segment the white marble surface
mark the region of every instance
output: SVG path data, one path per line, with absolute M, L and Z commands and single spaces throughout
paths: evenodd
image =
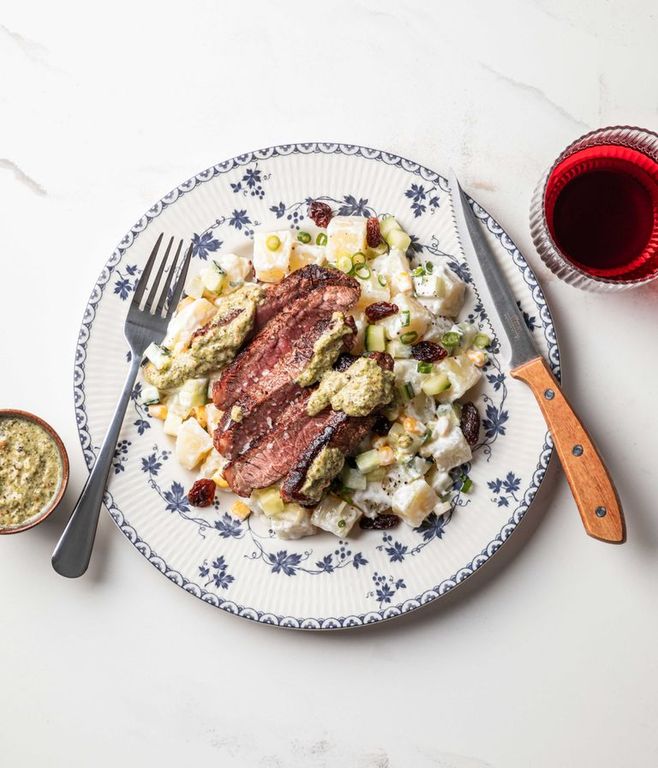
M 622 122 L 658 128 L 655 3 L 610 1 L 384 2 L 187 2 L 40 3 L 6 0 L 0 7 L 0 247 L 1 405 L 37 411 L 58 428 L 70 450 L 72 475 L 65 505 L 53 519 L 31 532 L 0 540 L 0 683 L 0 763 L 10 766 L 216 765 L 234 767 L 479 768 L 640 767 L 657 765 L 658 523 L 656 519 L 656 328 L 658 285 L 611 297 L 583 294 L 550 278 L 533 252 L 526 222 L 530 193 L 543 168 L 565 144 L 591 127 Z M 150 568 L 103 515 L 90 573 L 70 583 L 50 570 L 50 552 L 84 479 L 73 415 L 71 377 L 76 333 L 90 288 L 110 252 L 129 226 L 161 195 L 196 171 L 242 151 L 286 141 L 346 140 L 391 150 L 443 171 L 452 163 L 468 188 L 505 224 L 542 279 L 560 334 L 567 390 L 608 459 L 626 509 L 630 540 L 622 547 L 607 546 L 586 537 L 564 479 L 557 470 L 526 522 L 492 564 L 437 606 L 385 626 L 343 634 L 296 634 L 241 622 L 193 600 Z

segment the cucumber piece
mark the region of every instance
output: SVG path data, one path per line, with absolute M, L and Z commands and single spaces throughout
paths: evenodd
M 358 455 L 355 459 L 358 469 L 363 474 L 367 474 L 373 470 L 380 466 L 379 453 L 375 448 Z
M 385 478 L 387 471 L 384 467 L 378 467 L 372 471 L 367 474 L 366 478 L 367 482 L 380 482 Z
M 386 352 L 396 359 L 406 359 L 411 358 L 412 352 L 412 346 L 404 344 L 398 339 L 395 339 L 388 342 L 386 346 Z
M 347 467 L 345 467 L 341 474 L 341 480 L 344 486 L 353 490 L 365 490 L 367 486 L 367 481 L 365 476 L 360 471 Z
M 382 237 L 386 240 L 390 232 L 401 229 L 401 228 L 395 217 L 391 216 L 386 216 L 380 220 L 380 232 Z
M 367 351 L 371 352 L 375 351 L 382 352 L 386 351 L 385 330 L 383 326 L 371 325 L 366 326 L 365 341 L 365 347 Z
M 157 388 L 151 385 L 147 385 L 142 388 L 139 400 L 140 404 L 146 406 L 159 403 L 160 401 L 160 396 L 159 392 Z
M 450 388 L 451 384 L 447 374 L 443 373 L 429 374 L 421 385 L 421 388 L 426 395 L 433 396 L 440 394 Z
M 154 343 L 151 343 L 144 352 L 144 356 L 154 365 L 157 370 L 161 370 L 169 364 L 171 359 L 169 352 L 165 347 Z
M 415 397 L 415 391 L 412 384 L 410 382 L 406 382 L 401 386 L 396 389 L 399 399 L 403 404 L 407 403 Z
M 207 376 L 202 378 L 188 379 L 181 388 L 178 394 L 179 403 L 183 408 L 190 409 L 199 406 L 205 405 L 207 400 L 208 382 Z
M 411 244 L 411 240 L 408 234 L 407 234 L 401 229 L 395 229 L 391 231 L 386 239 L 389 246 L 393 249 L 399 250 L 405 253 Z

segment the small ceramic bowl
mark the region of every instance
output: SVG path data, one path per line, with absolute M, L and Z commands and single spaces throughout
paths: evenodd
M 69 462 L 67 453 L 61 438 L 49 424 L 34 414 L 25 411 L 13 409 L 0 409 L 0 419 L 4 417 L 12 417 L 21 418 L 31 421 L 39 426 L 52 438 L 57 448 L 61 463 L 61 480 L 59 488 L 48 505 L 43 509 L 41 513 L 30 518 L 22 525 L 10 527 L 0 527 L 0 535 L 18 533 L 36 526 L 48 517 L 58 506 L 66 490 L 69 477 Z

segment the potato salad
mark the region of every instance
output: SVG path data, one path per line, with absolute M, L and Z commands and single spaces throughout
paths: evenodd
M 189 493 L 190 504 L 210 506 L 217 492 L 234 492 L 243 497 L 230 505 L 231 513 L 243 519 L 253 513 L 269 518 L 270 529 L 280 538 L 299 538 L 324 530 L 344 539 L 353 528 L 388 528 L 400 522 L 418 528 L 428 515 L 448 512 L 452 489 L 470 492 L 472 481 L 459 467 L 470 461 L 479 439 L 480 417 L 468 394 L 481 378 L 491 339 L 472 323 L 459 320 L 467 286 L 448 266 L 447 258 L 417 256 L 411 248 L 411 240 L 394 216 L 370 217 L 333 215 L 326 203 L 313 202 L 301 229 L 256 230 L 251 254 L 216 253 L 187 281 L 186 291 L 162 344 L 147 349 L 141 400 L 152 417 L 163 420 L 164 432 L 175 441 L 175 455 L 182 466 L 198 475 Z M 319 290 L 311 279 L 300 297 L 283 283 L 311 265 L 322 269 L 322 280 L 341 273 L 355 289 L 353 302 L 331 309 L 312 326 L 318 338 L 292 340 L 280 358 L 267 360 L 252 378 L 254 392 L 231 393 L 227 377 L 237 375 L 260 337 L 289 310 L 296 300 L 307 313 Z M 262 487 L 253 468 L 269 448 L 272 453 Z M 332 391 L 322 414 L 310 407 L 327 388 L 343 386 L 338 396 Z M 331 425 L 333 436 L 318 449 L 312 431 L 320 419 L 324 435 Z M 358 412 L 340 404 L 358 390 L 366 405 Z M 309 424 L 292 431 L 301 418 L 289 416 L 291 423 L 278 424 L 278 415 L 300 413 Z M 302 372 L 287 372 L 304 353 L 309 357 Z M 281 460 L 282 474 L 272 483 L 271 464 Z M 258 399 L 255 393 L 269 375 L 270 390 Z M 281 432 L 281 445 L 297 447 L 290 458 L 277 448 Z M 368 403 L 372 385 L 366 374 L 377 380 L 377 396 Z

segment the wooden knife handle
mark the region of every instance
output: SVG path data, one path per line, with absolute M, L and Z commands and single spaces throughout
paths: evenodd
M 613 543 L 623 543 L 626 537 L 625 525 L 620 501 L 607 469 L 587 432 L 562 392 L 559 385 L 541 356 L 512 370 L 511 375 L 529 385 L 537 400 L 551 434 L 585 528 L 589 535 L 601 540 Z

